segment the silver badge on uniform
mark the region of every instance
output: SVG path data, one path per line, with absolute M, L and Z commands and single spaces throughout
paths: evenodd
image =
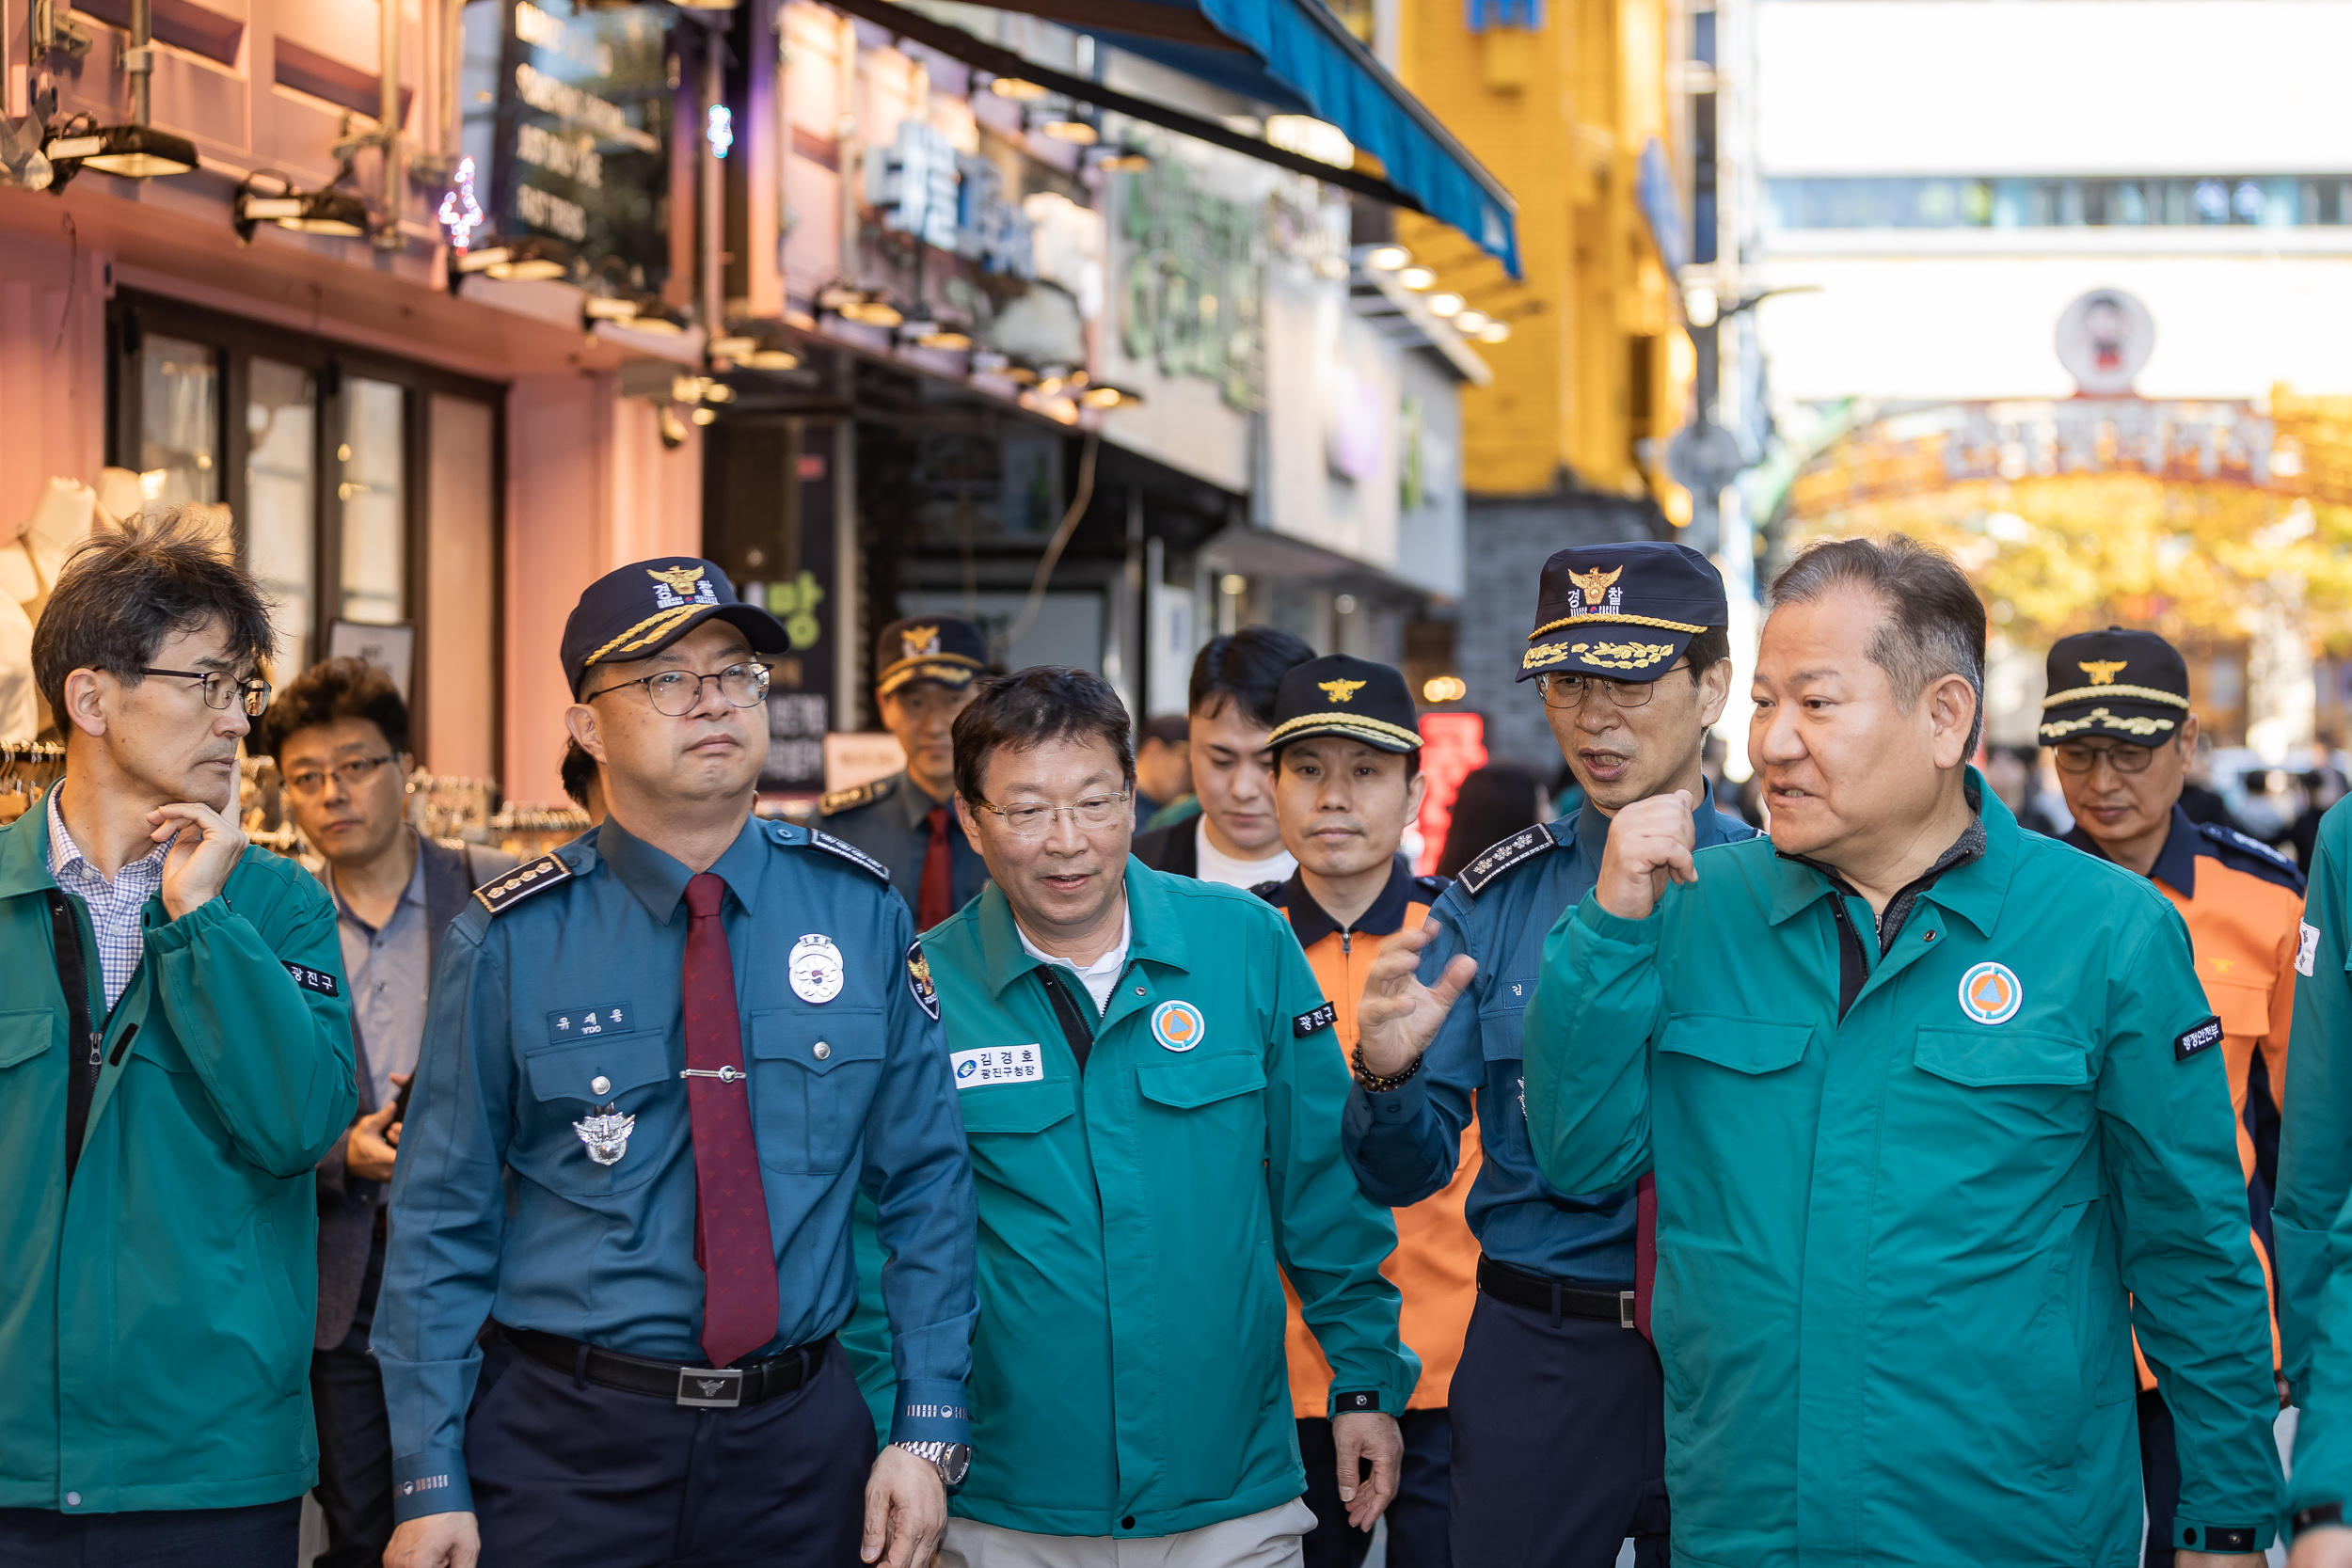
M 830 1002 L 840 993 L 844 981 L 844 963 L 838 949 L 829 937 L 814 933 L 803 936 L 792 947 L 787 961 L 787 972 L 794 993 L 804 1002 L 819 1005 Z
M 609 1103 L 593 1115 L 574 1124 L 576 1133 L 586 1148 L 590 1158 L 599 1165 L 612 1166 L 624 1157 L 634 1126 L 634 1116 L 617 1113 L 616 1104 Z

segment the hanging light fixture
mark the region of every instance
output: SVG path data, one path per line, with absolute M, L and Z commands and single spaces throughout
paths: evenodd
M 1077 401 L 1086 407 L 1105 410 L 1140 405 L 1144 400 L 1142 394 L 1109 383 L 1103 383 L 1089 387 L 1079 394 Z
M 496 279 L 522 281 L 553 279 L 564 277 L 572 270 L 572 251 L 563 242 L 536 234 L 510 244 L 498 242 L 459 254 L 454 260 L 455 270 L 462 274 L 484 273 Z
M 232 222 L 242 243 L 250 245 L 260 224 L 266 222 L 290 231 L 342 237 L 364 237 L 369 231 L 369 215 L 363 201 L 356 194 L 334 185 L 305 193 L 276 170 L 257 170 L 239 184 L 234 199 Z M 274 194 L 255 189 L 255 180 L 275 181 L 281 188 Z
M 1375 247 L 1365 256 L 1365 265 L 1375 271 L 1397 271 L 1406 267 L 1411 261 L 1410 251 L 1402 245 L 1391 244 Z
M 1397 281 L 1406 289 L 1416 292 L 1426 291 L 1437 282 L 1437 275 L 1433 269 L 1422 264 L 1404 267 L 1397 275 Z
M 1432 314 L 1443 319 L 1454 317 L 1462 311 L 1465 307 L 1465 301 L 1459 293 L 1448 292 L 1429 295 L 1424 304 Z
M 75 172 L 86 166 L 125 178 L 145 179 L 187 173 L 198 167 L 199 156 L 190 138 L 156 129 L 150 124 L 151 81 L 155 57 L 151 40 L 151 0 L 129 0 L 129 38 L 120 59 L 130 86 L 131 123 L 101 127 L 90 115 L 77 115 L 45 143 L 41 152 L 53 166 L 52 189 L 60 191 Z
M 990 90 L 995 95 L 1021 102 L 1031 102 L 1047 97 L 1047 89 L 1040 85 L 1014 77 L 996 77 L 990 84 Z

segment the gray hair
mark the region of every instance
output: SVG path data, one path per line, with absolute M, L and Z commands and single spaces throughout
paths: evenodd
M 101 529 L 68 560 L 36 628 L 32 648 L 36 688 L 67 731 L 65 686 L 69 673 L 84 668 L 106 672 L 128 685 L 137 685 L 167 639 L 219 622 L 232 652 L 265 667 L 276 642 L 266 600 L 253 578 L 225 554 L 210 518 L 192 508 L 141 515 L 117 529 Z
M 1836 589 L 1851 587 L 1875 594 L 1885 613 L 1867 644 L 1867 657 L 1884 671 L 1899 700 L 1914 704 L 1931 682 L 1955 673 L 1968 680 L 1977 705 L 1966 750 L 1973 755 L 1983 727 L 1987 618 L 1981 600 L 1962 569 L 1943 550 L 1899 533 L 1883 539 L 1854 538 L 1820 541 L 1809 546 L 1774 578 L 1770 591 L 1770 608 L 1814 602 Z

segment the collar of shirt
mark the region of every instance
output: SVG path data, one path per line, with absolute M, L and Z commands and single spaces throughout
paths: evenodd
M 1028 956 L 1043 964 L 1057 965 L 1073 972 L 1092 993 L 1097 988 L 1096 981 L 1114 981 L 1124 967 L 1132 941 L 1132 910 L 1122 907 L 1121 928 L 1118 943 L 1087 966 L 1081 967 L 1071 960 L 1049 954 L 1033 942 L 1016 917 L 1012 923 L 1022 947 Z M 1099 1012 L 1103 1005 L 1098 997 L 1097 1004 Z
M 1125 876 L 1127 952 L 1133 959 L 1189 973 L 1189 951 L 1176 897 L 1162 889 L 1170 884 L 1191 885 L 1195 879 L 1151 870 L 1130 854 Z M 1001 887 L 991 881 L 975 903 L 950 919 L 973 918 L 977 928 L 991 995 L 998 996 L 1038 964 Z
M 616 817 L 608 816 L 597 832 L 596 849 L 621 882 L 658 923 L 668 925 L 681 907 L 685 886 L 695 873 L 674 857 L 628 832 Z M 767 852 L 767 840 L 760 820 L 748 815 L 735 840 L 709 869 L 720 876 L 743 909 L 755 908 Z
M 412 826 L 406 831 L 420 839 L 420 849 L 412 865 L 412 873 L 391 914 L 386 918 L 386 927 L 398 919 L 401 908 L 413 905 L 421 909 L 424 902 L 424 864 L 420 837 Z M 373 936 L 381 928 L 370 925 L 353 911 L 341 892 L 330 863 L 323 871 L 323 878 L 333 898 L 340 917 Z
M 1409 863 L 1401 853 L 1392 857 L 1389 878 L 1381 892 L 1351 927 L 1343 927 L 1319 905 L 1306 886 L 1303 871 L 1294 871 L 1282 894 L 1298 944 L 1305 950 L 1334 932 L 1386 937 L 1399 929 L 1417 886 Z
M 929 813 L 945 804 L 950 808 L 950 846 L 963 836 L 954 816 L 952 796 L 946 800 L 934 800 L 909 773 L 902 771 L 898 777 L 899 783 L 884 804 L 895 803 L 910 830 L 924 828 Z
M 1900 889 L 1879 914 L 1876 931 L 1882 955 L 1899 934 L 1918 899 L 1933 891 L 1935 903 L 1966 920 L 1982 935 L 1991 935 L 2012 868 L 2019 831 L 2013 816 L 1971 765 L 1963 779 L 1963 797 L 1973 815 L 1970 823 L 1926 871 Z M 1820 862 L 1775 849 L 1776 858 L 1788 866 L 1807 868 L 1819 876 L 1807 891 L 1791 886 L 1792 879 L 1783 880 L 1771 918 L 1775 925 L 1816 901 L 1824 893 L 1861 897 L 1838 870 Z
M 2151 878 L 2177 891 L 2183 897 L 2195 897 L 2195 868 L 2200 833 L 2177 801 L 2171 809 L 2168 836 L 2150 872 Z M 2103 859 L 2110 859 L 2095 840 L 2078 823 L 2063 835 L 2062 842 Z
M 46 817 L 50 867 L 53 878 L 61 881 L 69 875 L 82 881 L 95 881 L 111 891 L 127 877 L 133 879 L 133 886 L 146 885 L 150 891 L 160 888 L 160 870 L 169 846 L 159 844 L 142 859 L 125 863 L 112 879 L 104 878 L 85 857 L 64 825 L 59 801 L 62 784 L 49 791 Z

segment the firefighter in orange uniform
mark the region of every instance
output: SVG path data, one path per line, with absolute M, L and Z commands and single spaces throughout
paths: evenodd
M 2198 720 L 2190 709 L 2186 666 L 2176 649 L 2154 633 L 2112 627 L 2061 639 L 2049 656 L 2042 739 L 2053 751 L 2068 809 L 2076 820 L 2065 842 L 2150 878 L 2176 905 L 2188 927 L 2197 974 L 2222 1030 L 2222 1046 L 2260 1259 L 2271 1270 L 2269 1210 L 2276 1172 L 2279 1094 L 2284 1079 L 2305 878 L 2286 857 L 2224 826 L 2192 823 L 2177 803 L 2196 746 Z M 2143 1568 L 2170 1568 L 2170 1524 L 2181 1483 L 2170 1417 L 2144 1358 L 2139 1359 L 2138 1412 L 2145 1493 L 2150 1521 Z
M 1261 883 L 1253 890 L 1285 911 L 1322 989 L 1337 1045 L 1344 1054 L 1356 1046 L 1358 1003 L 1382 938 L 1422 924 L 1447 879 L 1416 877 L 1399 850 L 1403 831 L 1418 815 L 1423 792 L 1415 709 L 1402 673 L 1390 666 L 1332 655 L 1295 667 L 1280 682 L 1270 745 L 1277 764 L 1276 803 L 1282 846 L 1298 863 L 1289 879 Z M 1465 1128 L 1454 1175 L 1444 1188 L 1409 1208 L 1394 1211 L 1399 1244 L 1382 1270 L 1403 1295 L 1401 1336 L 1421 1358 L 1422 1371 L 1401 1421 L 1406 1448 L 1399 1491 L 1387 1514 L 1391 1568 L 1446 1568 L 1451 1439 L 1445 1404 L 1475 1299 L 1478 1245 L 1464 1218 L 1464 1205 L 1480 1168 L 1477 1128 Z M 1349 1528 L 1334 1476 L 1331 1426 L 1325 1414 L 1331 1371 L 1291 1295 L 1287 1337 L 1291 1392 L 1317 1527 L 1304 1541 L 1305 1568 L 1359 1568 L 1371 1536 Z

